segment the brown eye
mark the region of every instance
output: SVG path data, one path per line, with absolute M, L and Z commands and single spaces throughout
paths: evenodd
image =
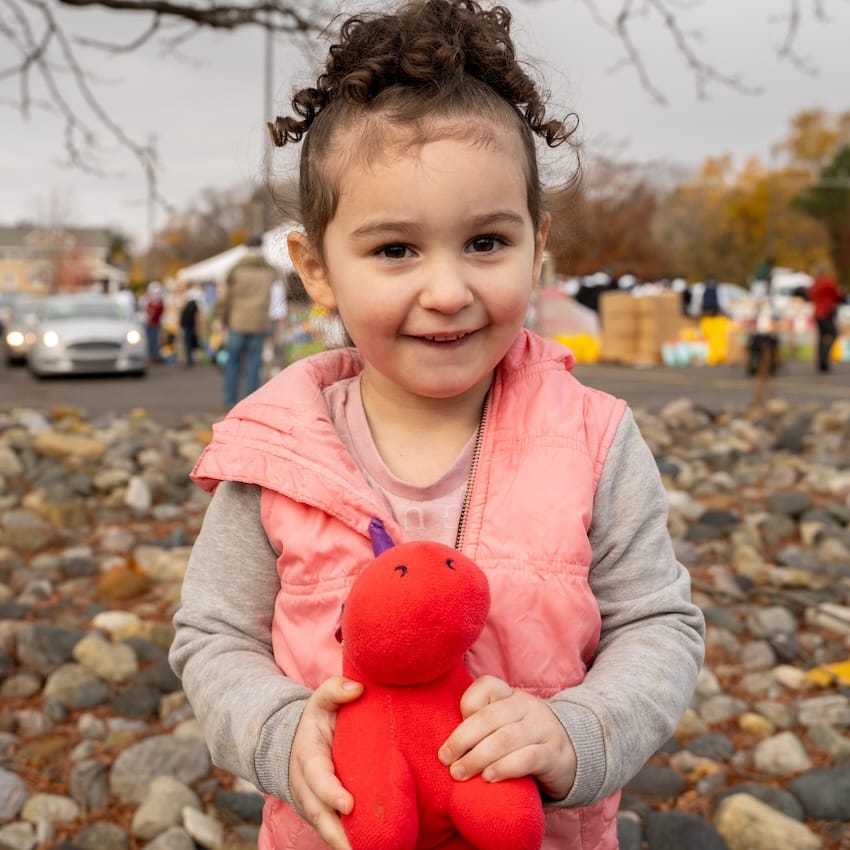
M 446 562 L 446 566 L 450 569 L 453 570 L 455 569 L 454 564 L 454 560 L 452 559 L 446 559 L 445 564 Z
M 399 565 L 394 568 L 394 572 L 395 571 L 400 573 L 400 577 L 404 578 L 408 572 L 408 568 L 404 565 Z

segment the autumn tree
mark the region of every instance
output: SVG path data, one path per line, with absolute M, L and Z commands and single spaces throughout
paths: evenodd
M 825 225 L 829 235 L 832 260 L 842 282 L 845 286 L 850 285 L 850 144 L 845 144 L 838 149 L 831 161 L 820 172 L 818 179 L 793 199 L 794 206 Z
M 644 167 L 634 163 L 621 163 L 607 157 L 597 157 L 587 166 L 581 186 L 552 210 L 557 239 L 552 244 L 558 272 L 569 275 L 583 275 L 607 269 L 614 274 L 632 273 L 644 278 L 660 276 L 665 272 L 667 261 L 663 252 L 652 238 L 650 228 L 658 202 L 658 193 Z
M 730 156 L 708 158 L 696 176 L 677 187 L 660 205 L 653 228 L 653 236 L 664 245 L 673 266 L 692 281 L 712 275 L 745 285 L 754 269 L 767 255 L 773 256 L 778 264 L 794 268 L 806 268 L 826 251 L 826 235 L 824 229 L 793 208 L 790 203 L 793 196 L 808 179 L 806 172 L 791 166 L 772 172 L 757 158 L 750 159 L 737 171 Z
M 850 110 L 833 116 L 821 107 L 797 113 L 791 120 L 791 125 L 788 137 L 774 148 L 778 154 L 783 155 L 792 166 L 805 169 L 814 176 L 832 160 L 837 150 L 844 145 L 850 144 Z
M 183 211 L 173 211 L 162 228 L 158 230 L 146 256 L 140 258 L 138 270 L 149 278 L 162 278 L 174 274 L 181 268 L 243 243 L 250 235 L 261 232 L 263 219 L 262 206 L 266 201 L 267 189 L 263 186 L 237 186 L 224 189 L 207 188 Z

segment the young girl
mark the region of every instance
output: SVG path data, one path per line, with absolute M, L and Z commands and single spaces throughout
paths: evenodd
M 238 406 L 218 425 L 193 474 L 199 485 L 215 491 L 189 562 L 171 657 L 205 733 L 215 763 L 252 781 L 267 795 L 260 849 L 349 847 L 339 816 L 358 804 L 335 777 L 330 752 L 337 709 L 360 695 L 360 684 L 340 678 L 341 647 L 334 638 L 341 606 L 357 573 L 372 557 L 369 520 L 380 518 L 393 540 L 436 539 L 463 550 L 487 572 L 493 599 L 489 621 L 466 661 L 476 679 L 460 704 L 464 719 L 434 755 L 459 783 L 479 774 L 488 782 L 529 774 L 537 779 L 546 808 L 546 848 L 615 849 L 618 791 L 668 737 L 687 706 L 702 658 L 702 616 L 689 599 L 689 578 L 673 553 L 666 526 L 667 500 L 653 459 L 624 403 L 575 381 L 571 353 L 522 329 L 533 284 L 539 275 L 549 224 L 538 176 L 535 135 L 556 146 L 569 136 L 561 122 L 546 121 L 541 96 L 516 59 L 505 8 L 483 10 L 471 0 L 415 0 L 394 13 L 348 19 L 315 87 L 297 92 L 292 105 L 299 118 L 278 118 L 272 128 L 278 144 L 302 140 L 300 186 L 304 232 L 289 237 L 289 254 L 314 301 L 339 313 L 354 347 L 319 354 L 292 365 Z

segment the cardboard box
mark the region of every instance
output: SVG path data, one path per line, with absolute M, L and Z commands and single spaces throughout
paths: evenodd
M 604 293 L 600 298 L 600 316 L 602 333 L 599 359 L 603 361 L 645 365 L 662 363 L 662 346 L 669 341 L 677 339 L 683 323 L 681 293 L 665 292 L 642 296 L 634 296 L 628 293 L 613 291 Z

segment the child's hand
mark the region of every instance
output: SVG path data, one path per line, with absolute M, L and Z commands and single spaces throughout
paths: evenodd
M 354 802 L 351 794 L 346 791 L 335 775 L 331 753 L 332 743 L 338 708 L 362 695 L 362 685 L 342 677 L 331 677 L 318 687 L 307 702 L 292 744 L 289 773 L 290 789 L 296 810 L 334 850 L 351 850 L 338 813 L 350 814 Z
M 464 718 L 440 749 L 439 758 L 444 765 L 450 765 L 452 776 L 458 780 L 467 779 L 480 773 L 487 782 L 534 775 L 548 796 L 555 800 L 562 800 L 572 788 L 576 771 L 575 751 L 563 726 L 545 702 L 492 676 L 478 678 L 467 690 L 461 701 L 461 711 Z

